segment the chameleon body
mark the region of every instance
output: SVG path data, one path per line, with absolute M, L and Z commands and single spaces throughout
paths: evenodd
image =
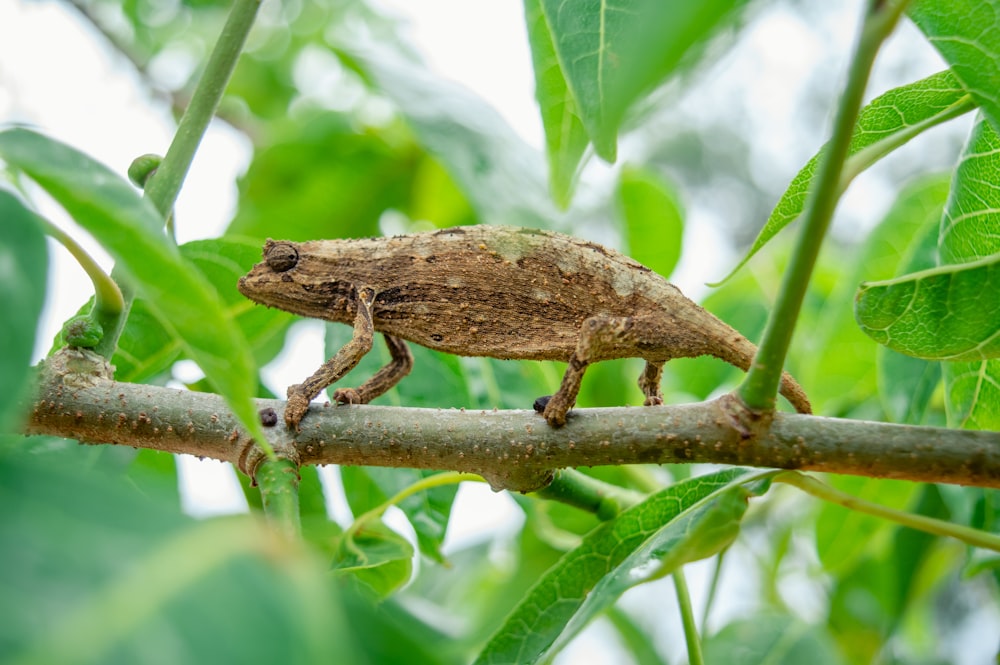
M 411 370 L 412 358 L 404 340 L 451 354 L 509 359 L 556 360 L 569 363 L 559 390 L 544 404 L 544 416 L 551 426 L 562 426 L 577 397 L 582 377 L 590 362 L 635 356 L 647 362 L 638 382 L 648 405 L 662 404 L 660 381 L 663 363 L 673 358 L 712 355 L 746 371 L 757 348 L 738 332 L 683 295 L 677 288 L 640 263 L 603 246 L 554 232 L 503 226 L 468 226 L 394 237 L 293 242 L 268 240 L 263 249 L 264 260 L 239 280 L 239 291 L 252 300 L 296 314 L 349 324 L 355 329 L 351 341 L 303 383 L 289 387 L 285 423 L 296 429 L 314 397 L 349 371 L 372 346 L 375 331 L 383 333 L 392 361 L 359 387 L 336 389 L 332 399 L 342 403 L 366 403 L 389 389 Z M 785 372 L 779 389 L 799 412 L 810 413 L 810 405 L 801 387 Z

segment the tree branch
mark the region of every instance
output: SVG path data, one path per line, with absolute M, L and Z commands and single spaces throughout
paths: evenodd
M 771 421 L 751 428 L 740 422 L 735 398 L 727 396 L 715 401 L 674 406 L 574 410 L 567 426 L 553 430 L 533 411 L 474 411 L 373 406 L 312 406 L 297 434 L 280 425 L 266 429 L 277 456 L 302 464 L 366 465 L 463 471 L 482 475 L 494 488 L 528 492 L 547 485 L 555 470 L 570 467 L 625 464 L 712 463 L 803 470 L 1000 488 L 1000 433 L 955 430 L 776 413 Z M 108 443 L 196 455 L 231 462 L 251 477 L 264 457 L 219 396 L 145 385 L 114 382 L 96 354 L 66 349 L 45 363 L 25 433 L 70 437 L 85 443 Z M 257 407 L 282 413 L 283 401 L 260 399 Z

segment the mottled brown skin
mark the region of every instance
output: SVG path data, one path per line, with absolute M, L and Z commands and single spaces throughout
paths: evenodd
M 647 405 L 661 404 L 660 380 L 664 363 L 672 358 L 710 355 L 747 370 L 757 348 L 745 337 L 687 298 L 678 289 L 645 266 L 600 245 L 553 232 L 502 226 L 470 226 L 389 238 L 311 241 L 300 243 L 267 240 L 263 260 L 239 281 L 239 291 L 256 302 L 305 316 L 353 325 L 353 339 L 303 383 L 289 387 L 285 418 L 287 426 L 297 428 L 312 399 L 351 370 L 372 346 L 375 331 L 383 333 L 392 361 L 358 388 L 337 388 L 332 397 L 340 403 L 366 403 L 388 390 L 411 370 L 412 358 L 404 340 L 456 355 L 569 362 L 561 386 L 544 406 L 544 416 L 551 426 L 562 426 L 575 402 L 583 375 L 590 362 L 637 356 L 647 362 L 639 381 Z M 810 405 L 801 387 L 785 372 L 780 390 L 799 412 L 810 413 Z

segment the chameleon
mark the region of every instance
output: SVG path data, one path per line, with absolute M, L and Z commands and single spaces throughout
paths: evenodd
M 336 403 L 363 404 L 386 392 L 410 372 L 413 360 L 406 341 L 451 354 L 506 359 L 554 360 L 568 363 L 557 393 L 535 403 L 550 426 L 561 427 L 574 405 L 587 367 L 595 362 L 635 356 L 646 361 L 638 382 L 647 406 L 663 404 L 660 382 L 664 363 L 672 358 L 711 355 L 747 371 L 757 350 L 753 342 L 691 300 L 659 274 L 623 254 L 592 242 L 547 230 L 481 224 L 392 237 L 297 242 L 266 240 L 262 260 L 237 282 L 241 293 L 255 302 L 304 316 L 353 325 L 352 339 L 302 383 L 288 387 L 284 418 L 287 427 L 297 430 L 313 398 L 352 369 L 373 346 L 375 332 L 382 333 L 390 355 L 389 362 L 358 388 L 338 387 L 331 395 Z M 800 413 L 812 412 L 802 387 L 785 371 L 779 390 Z

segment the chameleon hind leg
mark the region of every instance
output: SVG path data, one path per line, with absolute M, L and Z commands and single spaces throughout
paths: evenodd
M 662 404 L 662 396 L 659 385 L 663 366 L 668 357 L 662 345 L 663 334 L 662 323 L 657 319 L 650 317 L 613 317 L 599 316 L 586 319 L 582 324 L 576 348 L 570 359 L 558 391 L 547 400 L 539 403 L 543 415 L 551 426 L 559 427 L 565 424 L 568 411 L 574 406 L 586 368 L 592 363 L 613 358 L 642 357 L 648 359 L 645 368 L 639 379 L 639 385 L 645 396 L 645 405 Z M 654 360 L 649 359 L 650 355 L 656 356 Z
M 653 406 L 663 404 L 663 398 L 660 386 L 661 382 L 664 362 L 660 361 L 658 362 L 647 360 L 643 371 L 638 380 L 638 385 L 645 397 L 644 406 Z
M 402 339 L 383 333 L 384 340 L 390 353 L 390 361 L 375 374 L 357 388 L 337 388 L 332 395 L 333 400 L 339 403 L 356 404 L 366 404 L 390 389 L 409 373 L 413 365 L 413 357 L 406 343 Z

